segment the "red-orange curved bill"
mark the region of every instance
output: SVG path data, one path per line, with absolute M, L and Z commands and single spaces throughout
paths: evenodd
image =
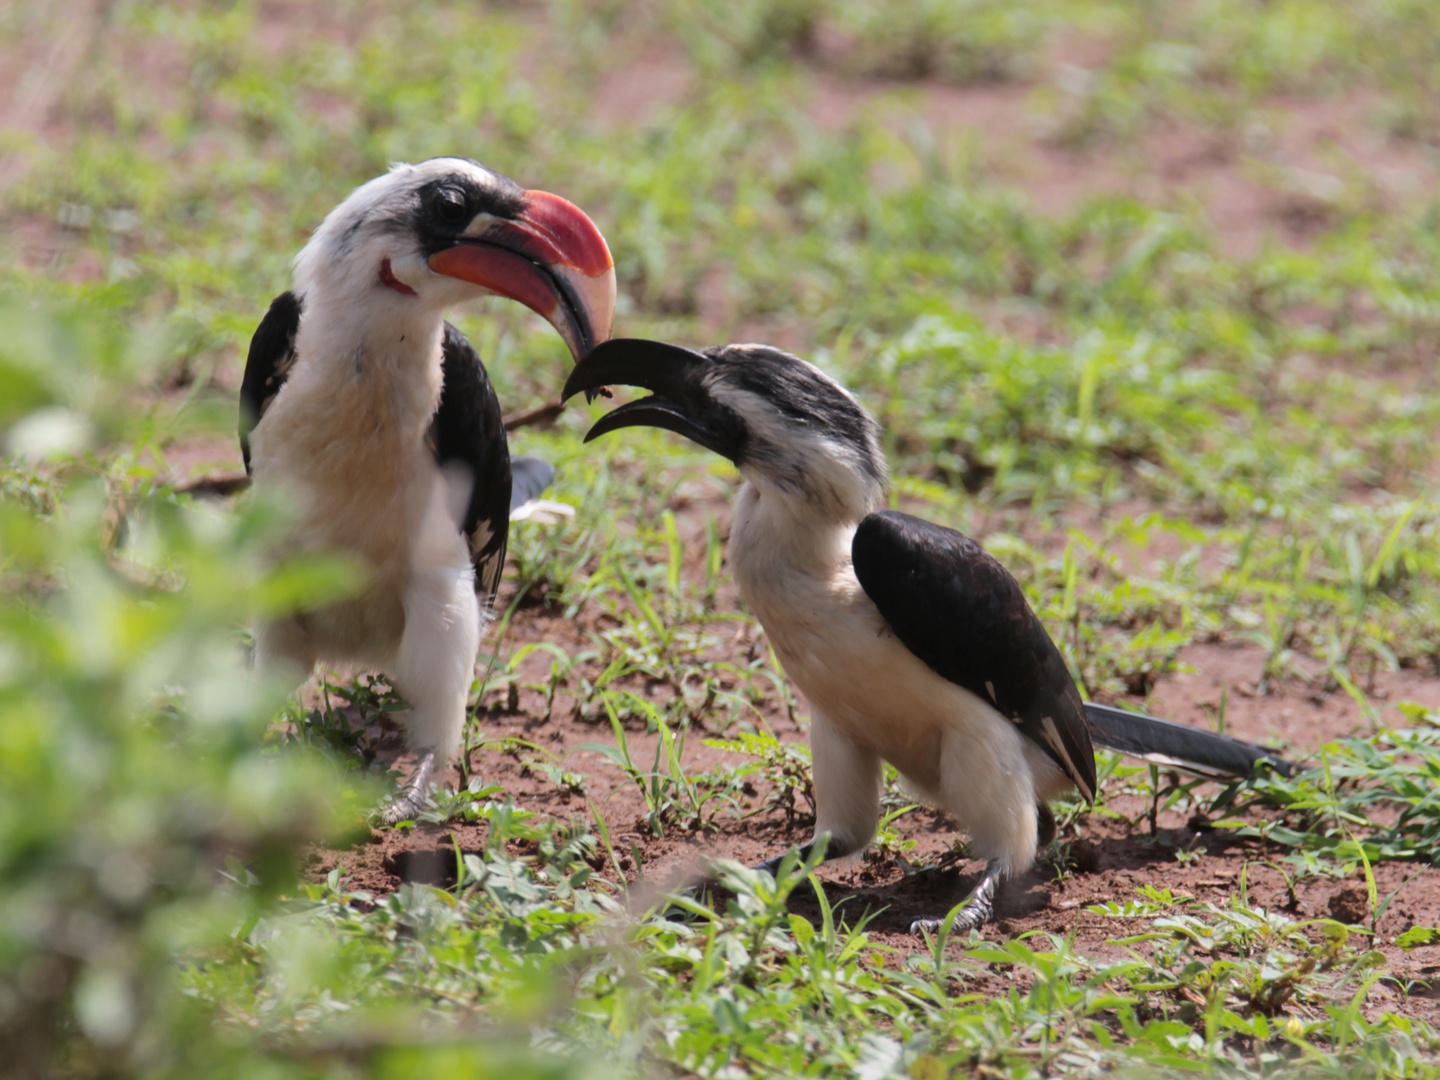
M 546 318 L 560 332 L 576 360 L 611 335 L 616 297 L 616 282 L 612 259 L 602 234 L 587 215 L 565 199 L 541 190 L 526 191 L 526 207 L 513 219 L 483 217 L 456 244 L 429 257 L 428 266 L 435 272 L 470 282 L 499 295 L 519 301 Z

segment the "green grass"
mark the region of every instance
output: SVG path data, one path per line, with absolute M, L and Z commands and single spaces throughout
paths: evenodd
M 363 2 L 316 7 L 110 4 L 64 83 L 47 136 L 0 132 L 15 177 L 0 206 L 10 247 L 45 239 L 0 272 L 0 786 L 0 1026 L 16 1073 L 80 1076 L 633 1076 L 1169 1074 L 1435 1076 L 1440 1035 L 1393 1003 L 1428 992 L 1397 977 L 1380 946 L 1421 947 L 1427 928 L 1372 942 L 1386 904 L 1375 866 L 1440 864 L 1436 716 L 1371 699 L 1375 671 L 1440 672 L 1440 229 L 1440 203 L 1389 204 L 1352 168 L 1337 194 L 1293 193 L 1316 226 L 1299 247 L 1271 238 L 1235 259 L 1195 203 L 1096 196 L 1048 217 L 945 131 L 886 119 L 914 100 L 905 79 L 1026 87 L 1049 143 L 1133 160 L 1169 124 L 1240 156 L 1284 115 L 1275 95 L 1315 103 L 1366 93 L 1369 122 L 1408 149 L 1440 142 L 1438 16 L 1421 0 L 1153 3 L 1137 0 L 881 5 L 870 0 L 555 1 L 543 7 Z M 375 718 L 399 706 L 383 683 L 327 681 L 328 704 L 307 712 L 244 673 L 242 622 L 352 588 L 352 569 L 332 559 L 267 568 L 261 555 L 284 510 L 249 500 L 221 509 L 174 492 L 176 450 L 231 439 L 239 356 L 308 231 L 348 189 L 399 160 L 464 153 L 583 205 L 610 239 L 621 284 L 621 332 L 707 342 L 741 334 L 786 339 L 849 384 L 884 422 L 898 503 L 975 533 L 1015 572 L 1089 695 L 1147 692 L 1193 642 L 1251 642 L 1265 652 L 1258 683 L 1354 697 L 1373 731 L 1302 752 L 1315 768 L 1219 792 L 1104 759 L 1100 816 L 1135 796 L 1259 843 L 1290 879 L 1349 877 L 1366 883 L 1369 926 L 1291 919 L 1240 888 L 1226 906 L 1150 890 L 1092 912 L 1115 926 L 1094 956 L 1068 937 L 980 935 L 897 952 L 843 905 L 812 924 L 785 909 L 796 882 L 720 867 L 733 898 L 685 923 L 633 910 L 617 834 L 593 801 L 572 821 L 522 809 L 483 779 L 485 754 L 512 751 L 556 789 L 589 799 L 588 758 L 488 738 L 483 717 L 528 695 L 569 700 L 641 795 L 654 834 L 704 833 L 757 815 L 803 823 L 812 811 L 804 751 L 775 740 L 765 717 L 802 714 L 762 636 L 740 649 L 716 524 L 684 508 L 697 484 L 724 496 L 735 474 L 656 432 L 583 447 L 584 407 L 516 441 L 560 467 L 555 494 L 578 510 L 566 525 L 512 531 L 512 574 L 529 602 L 600 627 L 579 647 L 516 641 L 524 606 L 500 621 L 466 741 L 478 774 L 437 804 L 433 822 L 486 822 L 485 851 L 457 856 L 452 889 L 409 886 L 381 899 L 295 875 L 305 844 L 352 834 L 383 788 L 368 736 L 344 717 Z M 554 397 L 565 369 L 552 331 L 511 304 L 457 314 L 486 358 L 508 411 Z M 590 108 L 595 87 L 657 41 L 695 73 L 687 91 L 642 121 L 603 126 Z M 876 78 L 871 108 L 833 135 L 806 119 L 823 79 Z M 21 42 L 56 29 L 41 4 L 0 12 L 0 30 Z M 1090 68 L 1056 74 L 1050 51 L 1075 38 L 1098 44 Z M 699 771 L 687 750 L 703 744 L 733 754 L 733 767 Z M 908 841 L 892 826 L 880 846 L 908 868 Z

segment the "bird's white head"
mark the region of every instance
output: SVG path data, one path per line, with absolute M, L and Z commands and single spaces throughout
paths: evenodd
M 875 421 L 846 388 L 809 362 L 771 346 L 733 344 L 696 351 L 665 343 L 635 339 L 616 339 L 597 348 L 577 364 L 565 386 L 565 397 L 613 384 L 641 386 L 654 395 L 620 406 L 595 424 L 586 440 L 625 426 L 648 425 L 675 431 L 734 462 L 748 481 L 809 514 L 834 523 L 853 523 L 884 504 L 888 477 Z
M 389 172 L 360 186 L 328 215 L 295 260 L 294 286 L 300 297 L 322 296 L 362 311 L 437 313 L 448 305 L 489 293 L 520 301 L 553 323 L 577 359 L 610 335 L 616 300 L 616 278 L 608 247 L 594 223 L 574 205 L 548 192 L 524 189 L 510 179 L 466 158 L 435 158 L 415 165 L 396 164 Z

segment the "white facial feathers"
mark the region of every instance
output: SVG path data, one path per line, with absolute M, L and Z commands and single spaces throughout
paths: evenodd
M 461 158 L 435 158 L 416 164 L 394 163 L 388 172 L 361 185 L 329 213 L 294 260 L 294 291 L 303 297 L 316 287 L 370 287 L 382 260 L 389 257 L 396 279 L 417 290 L 429 274 L 415 226 L 419 195 L 427 185 L 454 176 L 463 176 L 480 188 L 499 188 L 509 182 L 480 164 Z
M 887 486 L 887 468 L 878 440 L 878 426 L 846 389 L 809 363 L 805 383 L 773 385 L 763 393 L 744 387 L 721 375 L 706 388 L 715 401 L 737 415 L 746 427 L 746 443 L 739 466 L 745 477 L 828 520 L 854 522 L 884 505 Z

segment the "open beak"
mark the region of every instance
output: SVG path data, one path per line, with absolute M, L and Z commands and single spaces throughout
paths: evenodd
M 513 219 L 484 214 L 475 219 L 454 245 L 428 257 L 430 270 L 476 284 L 494 293 L 521 302 L 554 324 L 577 361 L 611 334 L 618 288 L 613 263 L 603 236 L 587 215 L 568 201 L 545 191 L 527 190 L 525 209 Z
M 731 411 L 716 403 L 706 388 L 704 376 L 713 362 L 702 353 L 667 343 L 643 339 L 613 339 L 598 346 L 579 361 L 570 374 L 562 392 L 563 400 L 582 392 L 592 393 L 610 385 L 636 386 L 652 391 L 652 396 L 626 403 L 602 417 L 585 435 L 586 442 L 622 427 L 649 426 L 673 431 L 734 462 L 738 459 L 744 444 L 744 427 Z

